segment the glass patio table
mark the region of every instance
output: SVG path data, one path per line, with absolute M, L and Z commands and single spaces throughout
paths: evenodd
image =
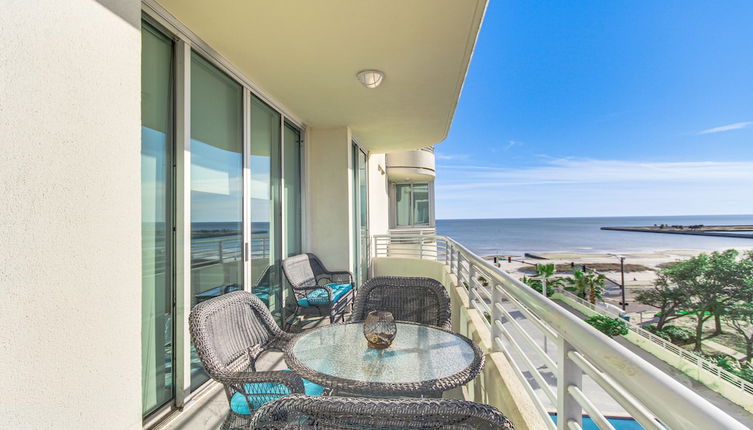
M 452 388 L 462 385 L 475 378 L 483 367 L 484 359 L 478 347 L 467 337 L 437 327 L 407 322 L 397 322 L 397 335 L 389 348 L 379 350 L 369 348 L 363 333 L 363 322 L 324 326 L 298 335 L 288 343 L 285 353 L 285 360 L 290 369 L 302 377 L 338 392 L 361 395 L 372 395 L 433 396 Z

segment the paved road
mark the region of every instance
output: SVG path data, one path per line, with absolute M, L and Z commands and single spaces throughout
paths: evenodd
M 691 378 L 677 369 L 636 345 L 621 336 L 615 339 L 615 340 L 674 379 L 686 386 L 751 429 L 753 429 L 753 414 L 697 381 Z M 555 301 L 559 305 L 582 318 L 585 318 L 585 315 L 568 305 L 559 301 Z

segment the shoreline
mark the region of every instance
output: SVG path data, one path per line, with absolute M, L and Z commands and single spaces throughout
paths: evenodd
M 512 261 L 508 262 L 507 255 L 487 255 L 482 258 L 492 261 L 495 256 L 499 257 L 497 266 L 518 279 L 531 275 L 531 269 L 537 264 L 555 264 L 559 268 L 567 266 L 568 270 L 557 270 L 557 276 L 568 276 L 571 272 L 569 268 L 571 263 L 577 268 L 583 265 L 589 265 L 609 267 L 609 270 L 597 270 L 608 278 L 612 284 L 604 294 L 604 302 L 619 306 L 621 296 L 621 272 L 619 268 L 620 260 L 614 255 L 621 255 L 625 257 L 625 291 L 627 306 L 626 312 L 634 316 L 638 322 L 641 312 L 653 312 L 656 308 L 636 302 L 634 298 L 638 292 L 652 287 L 654 281 L 657 277 L 656 272 L 667 264 L 692 257 L 704 253 L 712 252 L 714 250 L 690 249 L 667 249 L 640 252 L 618 253 L 548 252 L 540 252 L 534 253 L 538 258 L 518 255 L 512 256 Z M 734 248 L 740 251 L 753 250 L 753 246 Z

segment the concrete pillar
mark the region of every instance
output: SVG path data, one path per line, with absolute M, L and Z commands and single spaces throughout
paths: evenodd
M 306 198 L 308 219 L 306 250 L 315 253 L 330 270 L 353 270 L 352 251 L 353 220 L 352 185 L 352 136 L 348 127 L 338 128 L 308 128 L 307 133 L 307 156 L 305 162 L 307 194 Z
M 34 428 L 88 428 L 141 429 L 141 233 L 140 194 L 141 0 L 113 0 L 39 1 L 7 0 L 0 15 L 0 40 L 4 41 L 0 56 L 0 189 L 4 198 L 0 208 L 0 316 L 0 380 L 3 392 L 0 396 L 0 427 L 17 429 Z

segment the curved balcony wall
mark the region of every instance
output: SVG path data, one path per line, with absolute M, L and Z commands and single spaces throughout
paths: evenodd
M 395 182 L 422 182 L 433 181 L 436 175 L 435 170 L 435 157 L 433 147 L 427 147 L 416 150 L 391 153 L 386 154 L 385 164 L 389 180 Z

